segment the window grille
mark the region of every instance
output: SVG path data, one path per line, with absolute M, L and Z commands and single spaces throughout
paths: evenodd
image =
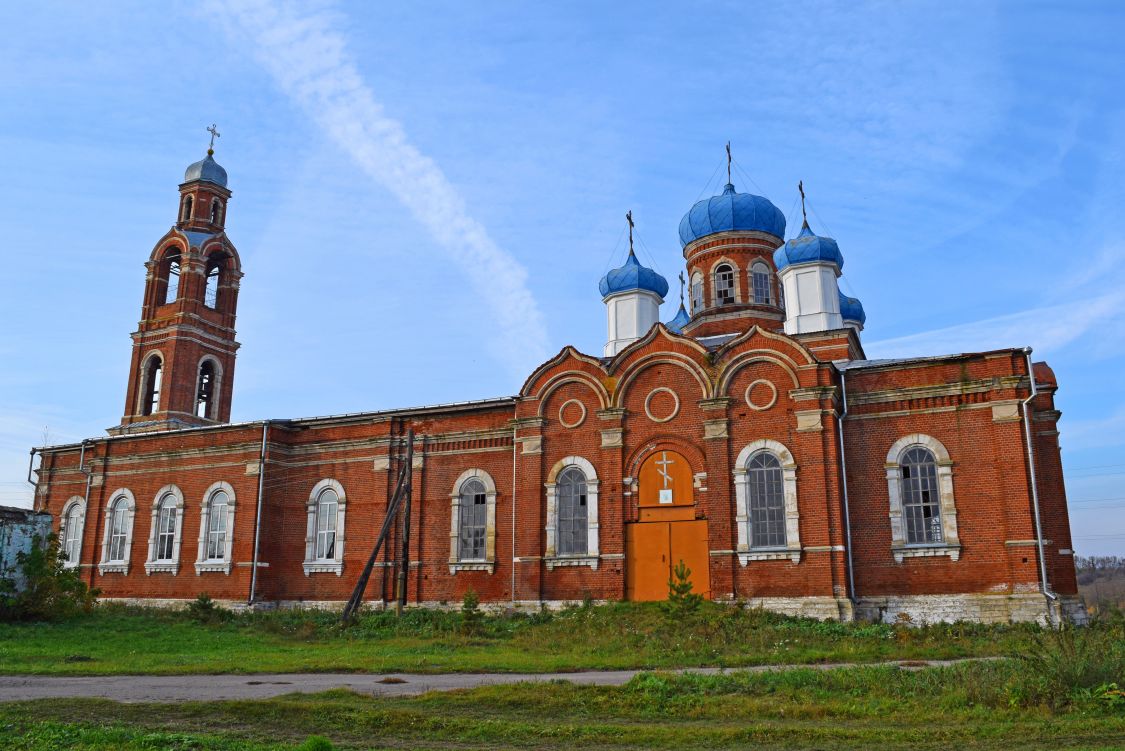
M 903 508 L 908 544 L 925 544 L 940 543 L 944 541 L 940 508 L 940 497 L 937 483 L 936 460 L 930 451 L 917 445 L 905 452 L 900 464 L 901 468 Z
M 557 552 L 561 555 L 585 555 L 588 551 L 588 539 L 587 485 L 585 476 L 579 468 L 571 467 L 562 472 L 557 482 L 558 524 L 558 539 Z
M 484 560 L 486 556 L 486 546 L 487 498 L 485 486 L 479 480 L 473 479 L 464 483 L 460 492 L 459 525 L 459 546 L 458 555 L 461 560 Z
M 154 560 L 159 561 L 173 561 L 174 544 L 176 531 L 177 511 L 175 504 L 175 496 L 167 495 L 161 501 L 158 514 L 156 549 Z
M 332 560 L 335 556 L 336 533 L 338 508 L 338 497 L 335 491 L 331 489 L 324 489 L 318 497 L 316 507 L 317 524 L 316 529 L 316 559 L 321 560 Z
M 179 260 L 174 260 L 169 263 L 164 305 L 173 302 L 177 299 L 179 292 L 181 267 Z
M 733 269 L 730 265 L 722 264 L 715 270 L 715 296 L 717 305 L 729 305 L 735 303 L 735 277 Z
M 751 547 L 785 547 L 786 541 L 783 475 L 779 460 L 770 453 L 762 452 L 753 455 L 747 465 L 747 473 L 751 542 Z
M 771 284 L 770 273 L 767 266 L 758 265 L 754 267 L 752 274 L 754 301 L 758 304 L 771 304 Z
M 212 495 L 209 504 L 209 512 L 206 551 L 206 560 L 223 560 L 226 556 L 227 515 L 229 499 L 226 492 L 219 490 Z
M 111 511 L 111 531 L 108 560 L 112 562 L 122 562 L 125 558 L 125 551 L 128 533 L 127 502 L 126 498 L 119 498 L 114 504 Z

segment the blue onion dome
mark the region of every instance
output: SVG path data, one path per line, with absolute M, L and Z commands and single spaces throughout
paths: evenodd
M 657 272 L 641 265 L 631 250 L 629 255 L 624 265 L 608 272 L 599 282 L 599 289 L 603 298 L 613 294 L 634 290 L 645 290 L 655 293 L 662 299 L 666 296 L 669 288 L 667 280 Z
M 205 158 L 190 165 L 185 172 L 184 182 L 203 181 L 214 183 L 223 187 L 227 187 L 227 171 L 213 159 L 212 152 L 209 150 Z
M 844 263 L 843 257 L 835 240 L 831 238 L 817 236 L 811 230 L 807 222 L 805 222 L 798 236 L 787 241 L 774 252 L 775 267 L 780 271 L 785 267 L 809 263 L 828 262 L 835 264 L 838 270 L 842 270 Z
M 677 313 L 675 317 L 665 325 L 670 332 L 678 334 L 682 333 L 682 329 L 691 321 L 691 319 L 684 306 L 683 302 L 681 302 Z
M 865 324 L 866 318 L 865 312 L 862 303 L 856 298 L 846 296 L 842 291 L 838 290 L 841 315 L 844 322 L 850 322 L 857 323 L 861 327 Z
M 784 214 L 765 197 L 735 191 L 733 184 L 727 183 L 722 194 L 697 202 L 682 219 L 679 226 L 679 236 L 683 246 L 708 235 L 729 231 L 761 231 L 783 239 L 786 225 Z

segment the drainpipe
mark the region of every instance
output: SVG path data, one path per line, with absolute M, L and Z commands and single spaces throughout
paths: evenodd
M 27 480 L 37 491 L 38 485 L 38 480 L 33 480 L 32 475 L 34 471 L 34 458 L 37 452 L 37 448 L 32 448 L 30 451 L 29 462 L 27 476 Z M 33 494 L 33 508 L 35 504 L 35 499 Z
M 517 600 L 516 595 L 516 565 L 517 561 L 516 550 L 516 541 L 517 519 L 516 506 L 517 484 L 516 474 L 517 470 L 517 439 L 518 427 L 513 425 L 512 475 L 511 514 L 511 588 L 512 608 L 516 607 Z
M 1024 350 L 1030 387 L 1030 393 L 1027 399 L 1023 400 L 1022 406 L 1030 476 L 1030 483 L 1033 505 L 1038 557 L 1041 591 L 1046 599 L 1047 624 L 1053 625 L 1052 603 L 1058 599 L 1057 595 L 1050 590 L 1046 566 L 1044 541 L 1042 531 L 1037 477 L 1036 473 L 1031 422 L 1030 403 L 1038 394 L 1031 358 L 1032 348 L 1027 346 Z
M 848 413 L 846 382 L 846 370 L 838 368 L 841 379 L 843 409 L 838 416 L 838 430 L 839 450 L 841 466 L 841 479 L 846 545 L 846 561 L 849 597 L 853 604 L 853 618 L 855 614 L 854 607 L 858 600 L 855 588 L 854 573 L 847 476 L 847 470 L 844 435 L 844 420 Z
M 256 595 L 256 583 L 258 567 L 260 524 L 263 494 L 267 440 L 270 421 L 266 420 L 262 426 L 262 435 L 259 460 L 256 511 L 255 520 L 251 579 L 248 606 L 253 606 Z

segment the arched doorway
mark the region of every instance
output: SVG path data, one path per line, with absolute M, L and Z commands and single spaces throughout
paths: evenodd
M 637 521 L 626 525 L 626 599 L 636 601 L 666 600 L 673 569 L 681 559 L 691 571 L 693 591 L 710 597 L 708 557 L 707 520 L 695 519 L 694 475 L 690 463 L 683 455 L 673 450 L 660 449 L 648 454 L 637 475 Z

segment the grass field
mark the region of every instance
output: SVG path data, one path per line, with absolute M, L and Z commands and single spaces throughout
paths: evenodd
M 1017 661 L 998 661 L 912 671 L 880 666 L 823 671 L 804 669 L 759 674 L 737 673 L 713 676 L 676 676 L 646 672 L 621 688 L 581 687 L 562 682 L 491 687 L 405 699 L 376 699 L 342 691 L 258 701 L 167 704 L 120 704 L 97 700 L 56 700 L 0 705 L 0 747 L 7 749 L 166 749 L 235 750 L 296 749 L 309 735 L 325 736 L 339 749 L 393 748 L 496 749 L 508 748 L 707 749 L 741 748 L 892 749 L 1109 749 L 1125 748 L 1125 712 L 1092 695 L 1052 710 L 1029 699 L 1021 684 L 1026 679 Z
M 183 613 L 109 607 L 61 623 L 0 623 L 0 674 L 141 674 L 345 671 L 364 672 L 547 672 L 567 670 L 863 662 L 903 659 L 939 659 L 1014 653 L 1039 630 L 1034 626 L 936 625 L 925 627 L 899 627 L 882 624 L 847 624 L 777 616 L 766 612 L 705 603 L 701 611 L 686 619 L 670 619 L 658 605 L 621 603 L 534 614 L 485 617 L 473 635 L 463 634 L 461 613 L 414 610 L 397 619 L 390 613 L 368 613 L 351 627 L 341 629 L 334 614 L 311 611 L 288 611 L 224 616 L 211 623 L 198 623 Z

